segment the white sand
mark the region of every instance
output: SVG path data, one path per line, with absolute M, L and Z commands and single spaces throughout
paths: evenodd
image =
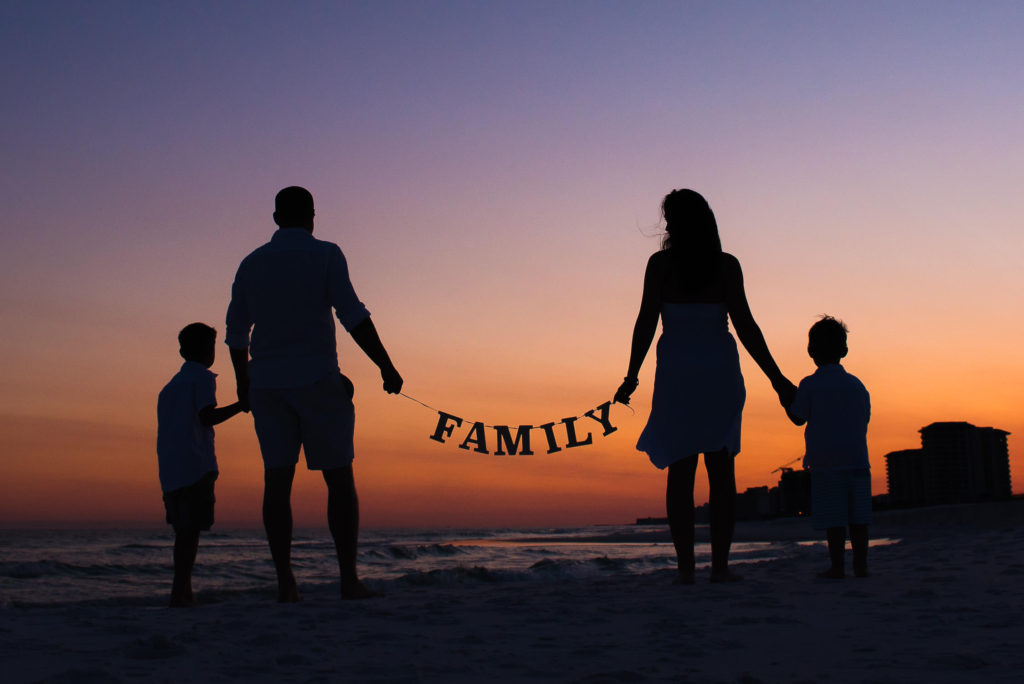
M 546 681 L 619 682 L 676 681 L 711 682 L 1017 682 L 1024 671 L 1024 503 L 899 511 L 877 516 L 873 536 L 901 536 L 902 543 L 871 549 L 872 578 L 829 581 L 813 578 L 827 563 L 824 547 L 807 545 L 786 560 L 737 567 L 746 580 L 733 585 L 670 586 L 670 573 L 551 584 L 520 582 L 439 588 L 395 588 L 385 599 L 341 603 L 327 588 L 308 595 L 302 604 L 283 606 L 246 596 L 182 611 L 135 606 L 73 606 L 0 609 L 0 680 L 4 682 L 226 681 L 277 682 L 523 682 Z M 744 524 L 739 536 L 807 537 L 807 520 Z

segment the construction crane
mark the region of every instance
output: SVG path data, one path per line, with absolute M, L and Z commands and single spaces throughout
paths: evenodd
M 779 472 L 785 469 L 792 464 L 803 459 L 802 455 L 786 463 L 769 472 L 774 473 Z

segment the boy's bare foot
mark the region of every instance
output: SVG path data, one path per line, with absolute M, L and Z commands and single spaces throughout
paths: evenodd
M 817 578 L 828 579 L 845 579 L 845 573 L 843 569 L 839 568 L 828 568 L 830 569 L 821 572 L 817 574 Z
M 347 583 L 341 587 L 341 598 L 344 600 L 358 600 L 383 597 L 383 593 L 375 591 L 367 587 L 360 581 L 357 580 L 354 582 Z
M 710 579 L 710 583 L 732 583 L 742 581 L 742 577 L 728 569 L 718 571 L 712 571 Z
M 870 577 L 871 575 L 866 566 L 858 566 L 854 568 L 854 573 L 855 577 L 859 578 L 863 578 Z

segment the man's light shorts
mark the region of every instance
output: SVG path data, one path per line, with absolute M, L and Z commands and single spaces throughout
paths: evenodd
M 311 385 L 293 388 L 254 388 L 250 390 L 250 401 L 254 424 L 266 469 L 297 465 L 300 446 L 304 452 L 309 470 L 328 470 L 349 465 L 354 459 L 353 442 L 354 424 L 353 387 L 351 381 L 340 373 L 333 373 Z
M 867 525 L 871 523 L 872 507 L 870 469 L 863 469 L 828 471 L 811 471 L 812 513 L 813 525 L 815 529 L 827 529 L 833 527 L 845 527 L 849 525 Z

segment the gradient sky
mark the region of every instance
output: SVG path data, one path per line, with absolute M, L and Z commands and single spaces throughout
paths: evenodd
M 303 184 L 317 197 L 317 236 L 341 244 L 360 293 L 413 397 L 471 420 L 535 424 L 581 414 L 610 397 L 625 371 L 645 261 L 658 246 L 660 197 L 675 187 L 691 187 L 705 194 L 717 215 L 724 247 L 742 260 L 751 307 L 783 371 L 795 382 L 814 370 L 805 350 L 807 329 L 821 313 L 843 317 L 851 330 L 847 368 L 864 380 L 874 399 L 869 443 L 876 492 L 885 492 L 885 452 L 919 445 L 918 429 L 936 420 L 964 420 L 1008 430 L 1017 490 L 1024 461 L 1022 274 L 1024 181 L 1024 5 L 1018 2 L 146 2 L 4 2 L 0 7 L 0 53 L 3 240 L 0 256 L 0 524 L 163 524 L 154 448 L 156 394 L 180 365 L 175 334 L 188 321 L 208 321 L 222 334 L 231 280 L 240 258 L 271 237 L 273 195 L 284 185 Z M 343 333 L 338 339 L 342 368 L 357 384 L 356 470 L 365 525 L 556 525 L 623 522 L 663 512 L 664 477 L 633 447 L 649 410 L 654 350 L 643 368 L 632 414 L 618 406 L 611 416 L 619 431 L 586 448 L 501 459 L 429 441 L 437 415 L 405 399 L 383 394 L 376 369 Z M 764 377 L 744 353 L 747 400 L 738 487 L 776 483 L 776 467 L 802 455 L 802 431 L 788 424 Z M 263 471 L 248 415 L 218 426 L 218 524 L 257 525 Z M 297 525 L 322 525 L 325 493 L 316 475 L 300 468 L 294 498 Z M 225 347 L 218 344 L 219 397 L 231 402 L 234 385 Z M 706 478 L 700 468 L 696 500 L 706 500 Z

